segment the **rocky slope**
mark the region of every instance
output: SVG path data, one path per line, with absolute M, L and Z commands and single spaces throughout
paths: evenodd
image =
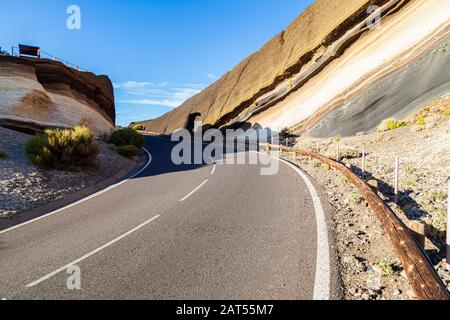
M 0 125 L 29 132 L 40 130 L 49 127 L 72 127 L 79 124 L 83 124 L 89 127 L 97 134 L 106 133 L 113 129 L 115 124 L 115 110 L 113 89 L 111 81 L 105 76 L 98 76 L 92 73 L 76 71 L 58 62 L 44 59 L 31 59 L 6 56 L 0 56 Z
M 298 138 L 296 142 L 298 147 L 316 152 L 333 159 L 337 157 L 338 143 L 342 163 L 352 168 L 353 172 L 362 177 L 362 149 L 366 151 L 365 164 L 365 179 L 377 187 L 379 195 L 407 226 L 413 221 L 424 224 L 427 239 L 425 243 L 426 252 L 445 285 L 450 291 L 450 266 L 445 262 L 448 195 L 448 187 L 450 163 L 450 94 L 435 100 L 417 112 L 403 119 L 405 126 L 395 129 L 384 131 L 382 125 L 377 132 L 339 139 L 331 138 Z M 337 172 L 328 170 L 319 162 L 299 156 L 296 160 L 302 168 L 312 175 L 321 186 L 331 205 L 333 217 L 335 222 L 334 232 L 341 265 L 341 274 L 347 299 L 409 299 L 414 297 L 407 285 L 404 272 L 383 228 L 368 209 L 364 200 L 349 182 Z M 394 173 L 395 159 L 399 156 L 399 195 L 396 204 L 394 193 Z M 379 279 L 380 287 L 376 290 L 370 286 L 373 275 L 383 264 L 385 271 Z M 392 269 L 386 274 L 386 268 L 389 265 Z
M 287 128 L 296 133 L 324 137 L 338 134 L 349 135 L 374 129 L 383 119 L 392 116 L 402 116 L 415 111 L 428 102 L 450 91 L 450 74 L 442 71 L 450 65 L 448 46 L 450 39 L 450 2 L 433 0 L 351 0 L 343 2 L 339 0 L 318 0 L 301 15 L 283 32 L 278 35 L 257 52 L 250 56 L 215 83 L 173 111 L 157 119 L 142 122 L 148 131 L 168 134 L 187 125 L 190 115 L 198 113 L 204 125 L 217 127 L 248 124 L 280 131 Z M 375 4 L 380 9 L 374 13 L 370 8 Z M 378 24 L 372 24 L 378 14 L 381 19 Z

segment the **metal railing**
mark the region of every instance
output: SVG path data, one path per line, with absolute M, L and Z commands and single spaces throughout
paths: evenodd
M 78 71 L 87 72 L 88 72 L 88 69 L 84 68 L 81 67 L 64 59 L 55 56 L 55 55 L 48 53 L 44 51 L 40 51 L 40 56 L 38 57 L 32 57 L 30 58 L 41 59 L 46 59 L 59 62 L 65 65 L 66 67 L 74 69 Z M 11 51 L 11 55 L 17 57 L 22 57 L 23 55 L 20 54 L 19 47 L 15 47 L 13 46 Z
M 333 169 L 343 174 L 357 189 L 365 199 L 372 211 L 382 224 L 392 243 L 403 266 L 411 286 L 419 300 L 450 300 L 450 295 L 446 287 L 442 282 L 424 250 L 418 243 L 407 227 L 392 210 L 364 180 L 359 177 L 343 164 L 337 161 L 328 158 L 311 151 L 285 146 L 269 144 L 260 144 L 261 147 L 265 148 L 268 154 L 271 154 L 272 150 L 279 150 L 278 156 L 283 158 L 283 152 L 289 152 L 295 155 L 303 156 L 317 160 L 326 165 L 329 169 Z

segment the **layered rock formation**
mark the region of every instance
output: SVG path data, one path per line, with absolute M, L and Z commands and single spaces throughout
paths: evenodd
M 435 0 L 317 0 L 283 32 L 275 37 L 259 51 L 251 55 L 218 81 L 173 111 L 157 119 L 140 122 L 150 131 L 167 134 L 185 126 L 191 114 L 200 113 L 203 125 L 218 127 L 249 124 L 280 131 L 287 128 L 292 132 L 314 136 L 349 135 L 374 129 L 382 120 L 392 116 L 403 116 L 416 110 L 429 101 L 450 91 L 450 83 L 448 42 L 450 38 L 450 2 Z
M 115 126 L 115 109 L 112 83 L 107 76 L 98 76 L 92 73 L 76 71 L 58 62 L 42 59 L 32 59 L 7 56 L 0 56 L 0 125 L 30 132 L 39 131 L 45 128 L 69 128 L 81 124 L 88 126 L 97 134 L 109 133 Z

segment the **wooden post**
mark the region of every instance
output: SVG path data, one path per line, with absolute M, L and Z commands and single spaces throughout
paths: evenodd
M 285 141 L 285 146 L 286 148 L 289 147 L 289 141 L 287 137 Z M 289 157 L 289 153 L 286 149 L 287 157 Z
M 400 161 L 398 155 L 395 159 L 395 173 L 394 171 L 395 176 L 394 187 L 394 191 L 395 203 L 398 204 L 399 182 L 399 165 Z
M 419 244 L 421 248 L 425 248 L 426 235 L 425 226 L 424 224 L 416 221 L 410 221 L 408 226 L 409 228 L 412 232 Z
M 304 156 L 322 161 L 330 166 L 329 167 L 343 173 L 347 178 L 365 198 L 374 215 L 380 222 L 394 247 L 416 296 L 422 300 L 450 300 L 450 295 L 446 287 L 441 280 L 423 250 L 419 249 L 417 243 L 413 238 L 407 227 L 397 215 L 376 194 L 367 184 L 360 182 L 360 178 L 355 175 L 352 171 L 343 165 L 324 157 L 319 156 L 309 151 L 304 150 L 299 153 Z
M 362 155 L 362 179 L 365 180 L 365 173 L 366 169 L 365 162 L 366 158 L 365 160 L 366 154 L 365 149 L 363 146 Z
M 340 144 L 338 141 L 337 148 L 337 162 L 340 162 Z
M 450 225 L 450 182 L 449 180 L 448 186 L 447 205 L 448 205 L 447 220 L 447 228 L 446 255 L 447 264 L 450 265 L 450 229 L 449 231 Z
M 376 192 L 378 192 L 378 181 L 374 179 L 372 179 L 367 182 L 370 187 Z
M 320 151 L 320 142 L 317 142 L 316 147 L 316 151 L 319 155 Z
M 270 141 L 270 147 L 269 145 L 268 148 L 268 154 L 270 155 L 272 152 L 271 153 L 272 149 L 271 145 L 272 147 L 273 145 L 273 137 L 271 134 Z

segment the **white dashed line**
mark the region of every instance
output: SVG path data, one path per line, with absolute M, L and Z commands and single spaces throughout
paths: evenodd
M 121 240 L 142 228 L 149 224 L 161 216 L 158 215 L 156 216 L 133 229 L 113 240 L 95 250 L 68 264 L 56 270 L 37 280 L 27 285 L 26 287 L 33 287 L 52 277 L 61 272 L 69 268 L 70 267 L 79 263 L 93 255 L 99 252 Z
M 196 188 L 190 193 L 186 196 L 179 201 L 182 202 L 189 198 L 191 196 L 201 188 L 208 182 L 208 179 L 205 180 L 205 181 Z
M 216 171 L 216 164 L 214 164 L 211 172 L 211 175 L 214 175 Z
M 21 227 L 35 222 L 53 215 L 70 208 L 92 199 L 102 194 L 118 187 L 119 186 L 141 174 L 144 170 L 148 168 L 152 161 L 152 157 L 149 151 L 144 148 L 142 148 L 148 156 L 148 160 L 146 164 L 137 172 L 128 178 L 106 188 L 78 201 L 66 206 L 62 208 L 28 221 L 17 225 L 7 229 L 0 231 L 0 234 L 3 234 L 13 230 Z

